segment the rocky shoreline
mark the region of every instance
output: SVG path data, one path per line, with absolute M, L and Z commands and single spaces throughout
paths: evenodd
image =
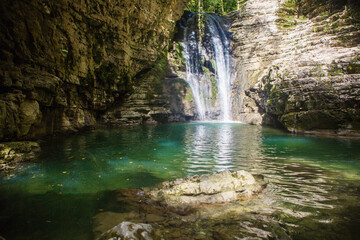
M 9 172 L 18 166 L 25 162 L 35 160 L 37 153 L 41 151 L 40 144 L 36 142 L 24 141 L 19 142 L 4 142 L 0 143 L 0 172 Z

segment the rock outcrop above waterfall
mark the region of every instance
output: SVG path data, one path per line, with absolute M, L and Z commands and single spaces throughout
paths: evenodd
M 232 50 L 232 57 L 236 71 L 236 78 L 234 84 L 233 116 L 238 116 L 238 120 L 254 124 L 264 124 L 280 126 L 292 132 L 305 132 L 351 134 L 360 134 L 360 41 L 359 12 L 355 5 L 346 5 L 339 1 L 300 1 L 299 6 L 295 5 L 295 1 L 255 0 L 249 0 L 240 11 L 234 12 L 228 15 L 232 22 L 233 39 Z
M 140 116 L 137 121 L 156 121 L 159 115 L 169 115 L 170 100 L 155 96 L 154 101 L 150 100 L 154 91 L 160 84 L 160 90 L 156 89 L 162 95 L 162 84 L 167 70 L 164 62 L 174 31 L 176 21 L 181 17 L 187 1 L 183 0 L 159 1 L 161 0 L 131 1 L 98 0 L 92 1 L 75 1 L 5 0 L 0 2 L 0 40 L 1 46 L 0 69 L 0 140 L 31 139 L 58 132 L 73 131 L 94 126 L 99 119 L 106 121 L 101 116 L 109 110 L 126 102 L 130 104 L 132 99 L 139 99 L 137 105 L 143 105 Z M 118 111 L 115 118 L 120 119 L 130 118 L 126 112 Z M 142 88 L 140 92 L 135 89 L 146 81 L 148 88 Z M 130 95 L 134 92 L 138 94 L 145 94 L 147 99 Z M 148 79 L 149 72 L 155 68 L 155 77 Z
M 173 180 L 164 182 L 152 188 L 133 188 L 116 190 L 113 194 L 116 202 L 127 210 L 121 213 L 109 212 L 103 212 L 94 217 L 94 236 L 98 239 L 109 239 L 112 237 L 123 235 L 126 231 L 130 234 L 128 230 L 128 226 L 133 224 L 135 228 L 140 228 L 136 239 L 147 239 L 140 234 L 143 233 L 156 239 L 213 239 L 208 237 L 214 234 L 220 236 L 214 239 L 232 239 L 230 238 L 223 238 L 228 235 L 224 233 L 212 233 L 196 232 L 196 227 L 192 225 L 199 221 L 203 220 L 208 224 L 217 225 L 229 216 L 229 204 L 240 205 L 245 201 L 251 201 L 254 196 L 259 193 L 265 188 L 266 184 L 262 176 L 258 175 L 254 176 L 247 172 L 243 171 L 229 172 L 231 171 L 224 171 L 218 173 Z M 241 215 L 238 208 L 237 216 Z M 147 223 L 145 224 L 134 224 L 135 223 Z M 215 227 L 212 231 L 216 232 Z M 195 231 L 195 233 L 188 232 Z

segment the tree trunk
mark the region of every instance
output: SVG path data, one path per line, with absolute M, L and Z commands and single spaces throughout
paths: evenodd
M 224 10 L 224 5 L 223 0 L 221 0 L 221 7 L 222 13 L 223 15 L 225 11 Z
M 240 8 L 240 0 L 237 0 L 237 10 L 241 9 Z
M 197 10 L 198 14 L 198 31 L 199 35 L 198 38 L 200 44 L 201 41 L 201 34 L 202 36 L 201 31 L 201 0 L 198 0 L 198 12 Z

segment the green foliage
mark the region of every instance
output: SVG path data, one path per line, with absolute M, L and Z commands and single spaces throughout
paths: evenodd
M 90 72 L 88 72 L 86 76 L 87 77 L 81 78 L 80 79 L 80 85 L 83 87 L 93 87 L 94 85 L 94 78 Z
M 101 66 L 94 71 L 95 75 L 97 80 L 100 81 L 105 84 L 113 84 L 118 75 L 117 70 L 117 69 L 114 63 L 108 62 L 101 65 Z
M 359 34 L 360 26 L 360 9 L 351 5 L 345 10 L 332 10 L 332 11 L 327 8 L 323 8 L 322 11 L 317 13 L 316 19 L 317 25 L 313 26 L 313 31 L 322 33 L 333 34 L 336 36 L 336 46 L 349 47 L 353 47 L 357 46 L 360 40 L 360 32 Z
M 300 4 L 298 0 L 288 0 L 283 4 L 282 4 L 278 12 L 279 19 L 276 20 L 277 23 L 279 27 L 284 29 L 291 28 L 292 28 L 300 23 L 305 20 L 306 20 L 306 17 L 300 14 Z
M 182 44 L 177 42 L 176 44 L 175 42 L 175 44 L 176 60 L 180 62 L 177 62 L 178 65 L 184 65 L 185 67 L 185 62 L 183 54 L 183 48 Z
M 347 73 L 352 74 L 359 74 L 360 72 L 360 56 L 357 56 L 351 60 L 347 68 Z
M 185 99 L 190 102 L 194 100 L 193 97 L 192 92 L 189 86 L 188 85 L 187 83 L 186 85 L 186 92 Z
M 317 64 L 317 65 L 310 69 L 310 76 L 314 77 L 318 77 L 319 78 L 323 77 L 327 75 L 325 71 L 323 70 L 322 66 Z
M 217 98 L 218 93 L 218 89 L 217 82 L 215 75 L 210 75 L 210 78 L 209 78 L 211 82 L 212 99 L 212 104 L 214 104 Z
M 334 64 L 330 65 L 330 70 L 329 75 L 332 76 L 339 76 L 344 74 L 343 69 L 342 71 L 341 67 L 338 67 L 337 64 Z
M 232 11 L 237 10 L 237 9 L 242 7 L 242 5 L 246 3 L 248 0 L 194 0 L 190 0 L 187 6 L 187 10 L 194 12 L 205 12 L 221 14 L 225 14 Z M 199 1 L 200 1 L 200 7 L 199 5 Z
M 150 101 L 154 98 L 154 95 L 159 94 L 162 92 L 163 80 L 167 73 L 168 75 L 169 69 L 167 55 L 164 56 L 158 60 L 151 70 L 144 76 L 144 79 L 148 79 L 149 83 L 146 95 L 146 96 L 149 102 Z
M 348 13 L 346 17 L 347 17 L 347 23 L 350 24 L 354 25 L 354 27 L 358 30 L 360 30 L 360 9 L 355 9 L 348 11 Z

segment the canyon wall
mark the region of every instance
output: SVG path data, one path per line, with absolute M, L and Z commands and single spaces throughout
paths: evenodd
M 0 6 L 0 141 L 36 139 L 40 137 L 59 132 L 73 132 L 99 124 L 112 125 L 137 124 L 189 120 L 195 117 L 194 103 L 189 89 L 184 80 L 185 68 L 181 54 L 181 44 L 171 42 L 175 29 L 175 22 L 182 16 L 187 0 L 155 1 L 78 0 L 74 1 L 26 0 L 2 0 Z M 232 54 L 234 74 L 233 93 L 233 117 L 246 123 L 279 126 L 294 132 L 329 132 L 355 134 L 360 132 L 360 49 L 359 11 L 356 7 L 360 1 L 326 0 L 317 1 L 309 0 L 250 0 L 239 10 L 226 16 L 232 23 Z
M 181 16 L 186 5 L 187 0 L 172 0 L 168 1 L 156 0 L 95 0 L 61 0 L 57 1 L 43 0 L 1 0 L 0 5 L 0 135 L 0 141 L 32 139 L 59 132 L 75 131 L 94 126 L 98 123 L 112 124 L 142 123 L 148 121 L 166 121 L 172 113 L 182 115 L 182 110 L 171 109 L 172 101 L 162 93 L 175 91 L 172 84 L 162 84 L 170 80 L 166 76 L 170 74 L 167 59 L 168 48 L 174 33 L 175 23 Z M 115 108 L 136 100 L 136 108 L 130 113 Z M 186 86 L 178 79 L 180 95 Z
M 227 16 L 232 23 L 233 40 L 232 49 L 233 66 L 235 77 L 233 87 L 233 114 L 237 119 L 246 123 L 269 125 L 281 127 L 293 132 L 349 134 L 360 134 L 360 19 L 358 7 L 359 1 L 334 1 L 324 0 L 320 1 L 304 0 L 300 1 L 256 0 L 249 0 L 239 11 L 233 12 Z

